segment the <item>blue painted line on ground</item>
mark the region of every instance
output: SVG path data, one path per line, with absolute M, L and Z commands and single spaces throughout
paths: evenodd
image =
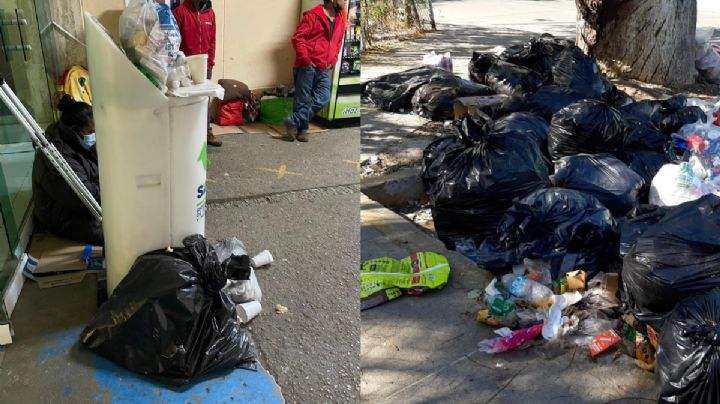
M 40 349 L 39 360 L 40 364 L 44 364 L 47 360 L 58 357 L 63 355 L 67 355 L 71 347 L 78 342 L 83 327 L 74 327 L 69 329 L 49 334 L 43 336 L 43 344 Z
M 180 387 L 170 386 L 127 370 L 96 354 L 95 367 L 95 380 L 98 385 L 99 394 L 95 398 L 96 402 L 144 404 L 173 403 L 186 403 L 193 404 L 206 403 L 210 404 L 257 403 L 278 404 L 284 402 L 280 389 L 268 372 L 258 364 L 258 372 L 241 369 L 208 375 L 189 385 Z M 78 341 L 83 328 L 82 326 L 44 335 L 40 349 L 39 363 L 43 364 L 49 360 L 59 360 L 69 363 L 76 361 L 70 355 L 70 350 Z M 73 395 L 73 385 L 66 385 L 63 390 L 63 397 L 67 398 Z
M 210 404 L 255 403 L 279 404 L 284 402 L 279 387 L 265 369 L 259 366 L 258 372 L 241 369 L 236 369 L 232 371 L 210 375 L 188 386 L 177 387 L 169 386 L 129 371 L 97 355 L 95 365 L 95 372 L 100 394 L 94 398 L 96 402 L 105 402 L 109 399 L 111 403 L 155 404 L 160 403 L 188 403 L 193 404 L 206 403 Z

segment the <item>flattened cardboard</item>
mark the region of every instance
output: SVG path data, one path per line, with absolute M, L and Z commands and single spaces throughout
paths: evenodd
M 81 258 L 88 251 L 90 257 L 102 257 L 102 247 L 92 246 L 64 239 L 48 234 L 38 234 L 33 237 L 30 248 L 28 250 L 28 261 L 24 270 L 32 274 L 59 273 L 73 271 L 83 271 L 88 269 L 88 263 Z
M 460 119 L 465 113 L 472 115 L 476 114 L 478 110 L 484 107 L 489 106 L 502 104 L 508 97 L 500 94 L 498 95 L 463 97 L 457 98 L 454 103 L 454 113 L 455 119 Z

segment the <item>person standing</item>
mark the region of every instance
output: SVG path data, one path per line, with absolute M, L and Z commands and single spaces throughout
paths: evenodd
M 308 142 L 307 131 L 309 122 L 330 100 L 330 71 L 336 64 L 342 45 L 347 22 L 345 13 L 345 9 L 347 0 L 324 0 L 324 3 L 313 8 L 304 14 L 292 38 L 292 42 L 296 55 L 293 71 L 295 90 L 293 111 L 285 120 L 286 134 L 283 139 L 289 141 L 297 140 L 303 142 Z
M 207 77 L 209 80 L 212 76 L 212 70 L 215 64 L 216 36 L 216 17 L 210 0 L 185 0 L 181 5 L 174 9 L 173 14 L 179 26 L 182 39 L 180 50 L 187 56 L 202 54 L 208 54 L 208 66 Z M 219 147 L 223 144 L 213 133 L 208 119 L 208 124 L 207 141 L 208 145 Z

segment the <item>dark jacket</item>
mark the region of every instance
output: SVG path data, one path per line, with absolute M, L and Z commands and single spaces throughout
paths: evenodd
M 41 229 L 47 230 L 61 237 L 80 242 L 96 245 L 103 245 L 103 237 L 101 224 L 94 217 L 43 153 L 38 151 L 34 160 L 32 178 L 34 205 L 34 215 Z M 60 121 L 49 126 L 46 132 L 46 137 L 57 149 L 80 179 L 99 203 L 100 199 L 99 174 L 97 153 L 95 145 L 88 150 L 83 146 L 80 136 L 72 129 Z
M 331 35 L 329 22 L 322 5 L 318 5 L 304 14 L 292 38 L 292 42 L 296 55 L 294 67 L 308 67 L 311 63 L 320 69 L 325 69 L 336 64 L 343 41 L 346 25 L 345 11 L 339 11 L 335 18 L 334 30 Z
M 204 10 L 198 11 L 190 0 L 187 0 L 173 11 L 174 16 L 179 26 L 182 39 L 180 50 L 188 56 L 200 54 L 208 54 L 208 69 L 211 71 L 215 64 L 216 40 L 216 17 L 210 1 Z

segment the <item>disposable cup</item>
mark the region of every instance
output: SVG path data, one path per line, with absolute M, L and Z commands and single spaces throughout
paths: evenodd
M 270 252 L 271 251 L 265 250 L 264 250 L 251 259 L 253 260 L 252 261 L 253 267 L 258 268 L 267 265 L 271 264 L 273 261 L 273 257 Z
M 248 302 L 236 305 L 236 307 L 238 318 L 241 323 L 247 323 L 259 314 L 262 310 L 261 305 L 257 300 Z
M 190 69 L 192 79 L 195 84 L 204 84 L 207 80 L 208 54 L 200 54 L 186 57 L 187 62 Z

